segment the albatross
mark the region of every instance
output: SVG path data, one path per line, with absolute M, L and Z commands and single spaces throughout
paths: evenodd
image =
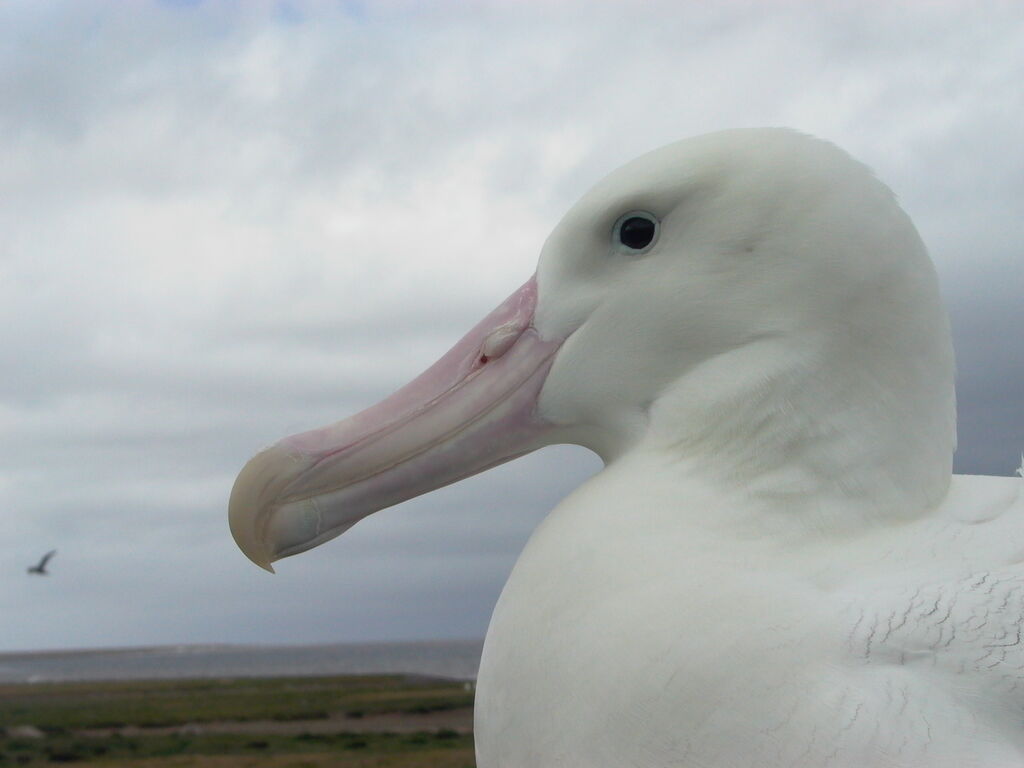
M 499 597 L 485 640 L 475 702 L 475 744 L 480 768 L 674 766 L 1005 768 L 1024 764 L 1024 480 L 951 474 L 955 427 L 954 364 L 950 332 L 933 265 L 911 221 L 873 172 L 832 144 L 788 129 L 744 129 L 690 138 L 644 155 L 602 179 L 569 210 L 543 245 L 536 273 L 427 371 L 380 404 L 336 424 L 285 438 L 252 458 L 237 478 L 229 503 L 230 530 L 243 552 L 263 568 L 334 538 L 371 513 L 553 443 L 577 443 L 599 454 L 605 467 L 553 509 L 533 532 Z

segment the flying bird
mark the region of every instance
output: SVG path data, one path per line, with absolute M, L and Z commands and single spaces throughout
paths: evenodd
M 45 569 L 48 563 L 56 553 L 56 550 L 51 550 L 44 555 L 37 564 L 27 568 L 27 572 L 30 574 L 43 575 L 49 575 L 49 572 Z
M 871 171 L 832 144 L 787 129 L 743 129 L 691 138 L 645 155 L 605 177 L 569 210 L 542 247 L 537 272 L 431 368 L 385 401 L 342 422 L 284 439 L 251 459 L 235 482 L 229 505 L 230 529 L 243 552 L 263 568 L 334 538 L 371 513 L 553 443 L 578 443 L 598 453 L 606 467 L 557 506 L 535 530 L 501 593 L 488 630 L 477 683 L 475 737 L 480 768 L 531 766 L 839 768 L 1003 768 L 1024 763 L 1024 480 L 951 474 L 955 432 L 954 362 L 949 326 L 932 263 L 912 222 Z

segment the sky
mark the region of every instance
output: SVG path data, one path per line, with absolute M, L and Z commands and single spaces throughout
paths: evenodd
M 636 155 L 683 137 L 733 126 L 786 125 L 832 140 L 872 167 L 894 190 L 932 252 L 950 311 L 958 360 L 959 472 L 1011 475 L 1024 451 L 1024 141 L 1024 6 L 1018 2 L 380 2 L 125 2 L 10 0 L 0 5 L 0 354 L 0 500 L 5 514 L 0 536 L 0 650 L 191 643 L 299 643 L 481 637 L 502 584 L 533 527 L 560 498 L 601 467 L 583 448 L 553 447 L 371 517 L 334 542 L 278 565 L 276 577 L 257 569 L 237 550 L 227 530 L 226 503 L 234 477 L 250 455 L 285 435 L 331 422 L 377 401 L 420 372 L 532 273 L 543 240 L 565 210 L 598 179 Z M 24 569 L 50 547 L 58 550 L 48 578 L 29 577 Z

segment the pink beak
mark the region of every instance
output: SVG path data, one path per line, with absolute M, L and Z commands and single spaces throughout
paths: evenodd
M 272 561 L 308 550 L 339 535 L 369 514 L 477 473 L 550 443 L 553 426 L 537 415 L 537 400 L 560 341 L 542 341 L 532 324 L 537 300 L 536 278 L 531 278 L 424 373 L 377 405 L 333 425 L 288 437 L 250 459 L 237 478 L 229 502 L 230 529 L 239 547 L 254 562 L 270 571 Z

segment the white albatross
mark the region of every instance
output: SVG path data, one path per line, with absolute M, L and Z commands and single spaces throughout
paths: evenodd
M 955 436 L 954 369 L 949 329 L 932 264 L 910 220 L 870 171 L 830 144 L 781 128 L 721 132 L 676 143 L 635 160 L 598 183 L 566 215 L 544 244 L 537 273 L 428 371 L 381 404 L 336 425 L 284 439 L 251 460 L 237 479 L 230 501 L 230 528 L 241 549 L 260 566 L 324 543 L 375 511 L 554 442 L 587 445 L 607 466 L 555 508 L 536 529 L 503 589 L 488 630 L 477 687 L 475 737 L 480 768 L 573 767 L 801 767 L 1005 768 L 1024 764 L 1024 482 L 1016 478 L 950 476 Z

